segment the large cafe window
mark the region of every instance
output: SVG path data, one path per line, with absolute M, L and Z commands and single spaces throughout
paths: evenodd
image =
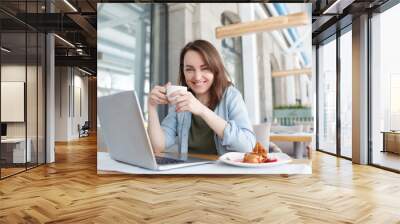
M 318 56 L 319 54 L 318 63 L 319 64 L 318 71 L 318 86 L 319 84 L 318 93 L 318 123 L 319 127 L 318 138 L 319 149 L 331 153 L 336 153 L 336 82 L 336 40 L 334 39 L 324 45 L 320 45 L 318 49 Z
M 372 164 L 395 170 L 400 171 L 400 102 L 399 98 L 400 94 L 400 66 L 399 59 L 400 45 L 397 43 L 400 38 L 400 34 L 397 27 L 400 20 L 400 3 L 393 7 L 379 14 L 375 14 L 371 19 L 372 47 L 372 53 L 371 92 L 371 97 L 370 101 L 371 107 L 371 133 L 372 139 L 371 159 Z

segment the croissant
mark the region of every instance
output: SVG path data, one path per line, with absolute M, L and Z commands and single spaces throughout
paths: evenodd
M 274 162 L 278 160 L 274 159 L 269 159 L 268 157 L 268 153 L 264 147 L 258 142 L 257 142 L 252 152 L 248 153 L 245 154 L 243 160 L 244 163 L 257 163 Z
M 254 153 L 246 153 L 244 157 L 243 162 L 248 163 L 260 163 L 261 158 L 258 154 Z

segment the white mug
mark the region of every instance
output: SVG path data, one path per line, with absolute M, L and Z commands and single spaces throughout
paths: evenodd
M 187 87 L 185 86 L 183 86 L 171 85 L 167 87 L 166 94 L 169 101 L 173 100 L 174 99 L 170 98 L 170 96 L 173 92 L 180 91 L 182 90 L 187 91 Z

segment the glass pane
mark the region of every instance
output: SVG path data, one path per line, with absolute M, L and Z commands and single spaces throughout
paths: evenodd
M 97 79 L 98 83 L 97 96 L 100 97 L 122 91 L 131 90 L 136 90 L 145 119 L 147 115 L 146 97 L 150 88 L 150 38 L 151 4 L 122 4 L 116 3 L 114 4 L 98 4 L 97 48 L 98 54 Z M 100 151 L 105 148 L 101 138 L 101 130 L 99 126 L 97 130 L 98 136 L 98 147 Z
M 398 41 L 400 37 L 400 33 L 393 27 L 398 27 L 398 21 L 400 21 L 400 5 L 397 5 L 392 8 L 382 13 L 377 15 L 372 18 L 372 53 L 372 78 L 371 82 L 372 88 L 372 119 L 372 163 L 393 169 L 400 170 L 400 113 L 399 109 L 400 81 L 400 66 L 398 54 L 400 47 Z
M 318 113 L 319 131 L 318 135 L 319 137 L 319 149 L 332 153 L 336 153 L 336 42 L 335 40 L 319 47 L 319 69 L 318 73 L 319 97 L 319 115 Z
M 1 50 L 2 57 L 1 66 L 1 121 L 3 130 L 1 144 L 1 155 L 2 177 L 8 176 L 21 171 L 25 170 L 25 165 L 26 159 L 30 160 L 30 151 L 26 152 L 26 134 L 25 111 L 26 72 L 26 34 L 21 32 L 22 33 L 1 33 L 1 42 L 2 48 L 8 50 Z
M 2 56 L 1 61 L 1 91 L 2 95 L 1 100 L 2 142 L 0 146 L 0 167 L 6 167 L 1 170 L 1 178 L 7 176 L 37 165 L 44 162 L 44 154 L 45 102 L 44 104 L 45 96 L 44 73 L 45 55 L 45 38 L 44 34 L 40 34 L 32 28 L 28 27 L 22 22 L 12 18 L 7 15 L 0 13 L 0 19 L 8 22 L 1 23 L 1 52 Z M 0 6 L 4 9 L 21 18 L 25 18 L 23 13 L 44 13 L 45 0 L 39 1 L 1 1 Z M 38 131 L 42 135 L 39 146 Z M 40 154 L 37 152 L 40 146 Z M 37 21 L 30 21 L 34 23 Z
M 38 88 L 38 138 L 37 142 L 38 164 L 42 164 L 45 163 L 45 59 L 46 55 L 45 48 L 45 34 L 39 34 L 38 39 L 38 78 L 37 76 Z
M 37 77 L 38 69 L 37 65 L 38 61 L 37 53 L 38 37 L 36 32 L 28 32 L 27 35 L 27 80 L 26 84 L 27 90 L 26 98 L 27 108 L 26 106 L 27 114 L 27 144 L 28 153 L 28 157 L 27 164 L 28 168 L 32 167 L 37 165 L 37 111 Z
M 341 125 L 341 155 L 351 158 L 352 156 L 352 32 L 350 31 L 340 37 L 340 61 L 341 65 L 340 94 L 340 107 L 341 115 L 340 113 Z
M 230 77 L 232 82 L 234 83 L 236 88 L 244 95 L 243 71 L 242 58 L 242 37 L 233 37 L 231 38 L 226 38 L 222 39 L 222 48 L 221 55 L 224 62 L 225 67 Z M 240 17 L 232 12 L 224 12 L 221 17 L 221 22 L 223 26 L 235 23 L 240 22 Z
M 99 54 L 98 63 L 98 97 L 126 90 L 136 90 L 143 108 L 144 85 L 144 80 L 149 78 L 149 68 L 148 57 L 150 53 L 149 43 L 150 39 L 150 5 L 146 4 L 100 4 L 98 14 L 98 50 Z M 137 17 L 137 20 L 129 19 L 127 18 Z
M 38 66 L 37 68 L 38 60 L 38 35 L 36 30 L 27 29 L 27 61 L 26 92 L 26 111 L 27 139 L 27 167 L 29 168 L 33 167 L 37 165 L 38 156 L 37 151 L 37 144 L 38 121 L 37 117 L 38 113 L 37 101 L 38 95 L 37 82 Z M 35 0 L 35 2 L 27 2 L 26 13 L 38 13 L 38 4 Z M 37 20 L 37 17 L 33 17 L 32 21 L 33 20 Z M 35 23 L 38 21 L 33 21 L 31 22 Z

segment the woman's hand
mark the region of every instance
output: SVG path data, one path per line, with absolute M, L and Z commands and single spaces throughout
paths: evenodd
M 208 108 L 200 102 L 191 92 L 187 91 L 178 91 L 173 93 L 169 96 L 174 100 L 169 101 L 172 102 L 170 103 L 176 105 L 176 112 L 179 112 L 188 111 L 195 115 L 199 116 Z
M 157 108 L 156 107 L 157 105 L 162 104 L 168 104 L 168 99 L 166 93 L 166 89 L 170 84 L 169 82 L 163 86 L 156 86 L 151 90 L 149 95 L 148 102 L 149 107 Z

